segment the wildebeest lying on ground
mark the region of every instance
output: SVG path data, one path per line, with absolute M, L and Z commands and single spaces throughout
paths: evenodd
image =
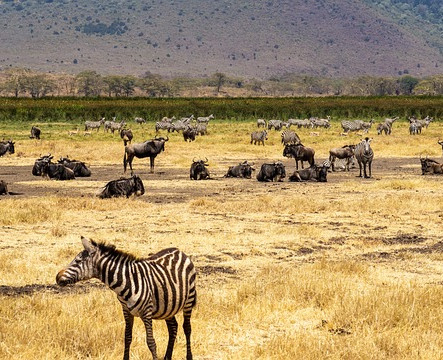
M 58 164 L 61 164 L 73 170 L 75 177 L 90 177 L 91 175 L 91 171 L 87 167 L 84 162 L 79 161 L 75 160 L 70 160 L 70 159 L 66 157 L 67 158 L 61 158 L 58 160 Z
M 250 179 L 252 176 L 252 172 L 256 170 L 252 167 L 253 165 L 254 164 L 249 164 L 247 160 L 234 166 L 230 166 L 227 173 L 224 177 L 234 177 L 245 178 Z
M 42 157 L 36 160 L 33 167 L 32 172 L 33 176 L 41 176 L 48 177 L 52 179 L 61 180 L 71 180 L 75 178 L 74 171 L 67 167 L 61 164 L 56 164 L 52 163 L 53 156 L 49 154 Z
M 1 141 L 0 144 L 0 156 L 2 156 L 6 154 L 8 151 L 10 154 L 14 154 L 15 150 L 15 146 L 13 145 L 16 143 L 11 140 L 7 140 L 9 141 Z
M 349 166 L 351 162 L 351 160 L 354 155 L 355 145 L 344 145 L 343 147 L 339 148 L 334 148 L 329 151 L 329 162 L 331 163 L 332 171 L 335 171 L 335 160 L 338 159 L 346 159 L 345 170 L 349 171 Z
M 301 166 L 303 170 L 304 167 L 302 162 L 307 161 L 312 167 L 314 164 L 314 160 L 315 150 L 311 148 L 307 147 L 300 143 L 298 144 L 290 144 L 286 145 L 283 152 L 283 156 L 288 157 L 288 158 L 292 157 L 295 159 L 296 167 L 298 171 L 298 161 L 301 161 Z
M 34 139 L 40 139 L 41 130 L 37 127 L 33 126 L 32 125 L 30 138 L 32 139 L 36 138 Z
M 283 163 L 279 161 L 272 163 L 263 163 L 259 172 L 256 177 L 258 181 L 267 182 L 278 182 L 282 181 L 282 179 L 286 177 L 285 167 Z
M 209 166 L 207 157 L 205 160 L 197 160 L 193 159 L 193 163 L 191 164 L 190 171 L 190 179 L 193 180 L 205 180 L 210 178 L 209 170 L 205 167 Z
M 141 179 L 138 175 L 134 175 L 129 178 L 122 178 L 117 180 L 113 180 L 107 183 L 103 189 L 98 195 L 99 198 L 126 197 L 130 197 L 133 193 L 137 196 L 142 196 L 145 192 L 143 183 Z
M 321 165 L 315 164 L 309 168 L 300 170 L 295 170 L 293 174 L 289 177 L 289 181 L 294 182 L 300 182 L 304 181 L 315 180 L 319 182 L 327 182 L 327 176 L 328 170 L 331 165 L 330 161 L 326 161 Z
M 152 174 L 154 171 L 154 161 L 156 156 L 162 151 L 164 151 L 165 142 L 170 138 L 156 137 L 154 139 L 146 141 L 142 143 L 126 145 L 125 148 L 125 152 L 123 161 L 124 165 L 124 173 L 126 171 L 128 163 L 131 170 L 131 175 L 133 174 L 132 163 L 134 157 L 143 158 L 150 157 L 150 170 Z
M 426 158 L 420 158 L 421 163 L 422 175 L 431 174 L 443 174 L 443 164 L 439 163 L 434 160 L 430 159 Z
M 120 137 L 123 139 L 124 145 L 125 146 L 132 141 L 133 137 L 133 133 L 131 129 L 121 129 L 120 132 Z

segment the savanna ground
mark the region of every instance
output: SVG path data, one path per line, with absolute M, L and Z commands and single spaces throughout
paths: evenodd
M 28 139 L 31 123 L 1 124 L 0 137 L 16 140 L 16 154 L 0 158 L 0 179 L 9 182 L 9 190 L 20 194 L 1 197 L 0 284 L 0 359 L 118 359 L 122 358 L 124 322 L 120 306 L 113 293 L 94 280 L 63 289 L 55 285 L 55 274 L 81 250 L 80 235 L 115 244 L 120 249 L 142 256 L 175 245 L 191 256 L 198 270 L 198 304 L 192 316 L 194 359 L 443 359 L 443 241 L 443 176 L 421 176 L 419 156 L 429 156 L 442 162 L 438 138 L 443 136 L 443 123 L 433 123 L 420 136 L 409 136 L 406 122 L 395 123 L 392 136 L 377 136 L 374 127 L 369 132 L 375 154 L 372 179 L 355 178 L 359 171 L 329 173 L 327 183 L 262 183 L 255 180 L 224 179 L 226 168 L 246 159 L 255 162 L 257 170 L 264 161 L 283 160 L 289 177 L 294 168 L 294 159 L 283 159 L 279 132 L 272 131 L 265 146 L 249 145 L 249 133 L 256 128 L 252 120 L 242 123 L 215 121 L 209 125 L 210 134 L 187 144 L 180 135 L 171 134 L 165 152 L 157 156 L 154 175 L 149 173 L 148 160 L 134 159 L 134 170 L 144 181 L 146 194 L 138 198 L 101 200 L 94 196 L 105 183 L 123 175 L 123 146 L 118 136 L 99 132 L 88 136 L 67 134 L 77 126 L 70 123 L 41 123 L 42 141 Z M 67 155 L 90 164 L 93 174 L 91 178 L 62 182 L 45 180 L 30 175 L 34 159 L 49 152 L 56 158 Z M 321 136 L 310 136 L 311 130 L 296 130 L 305 145 L 315 148 L 317 163 L 326 159 L 330 148 L 359 142 L 359 135 L 340 136 L 339 121 L 330 130 L 317 130 Z M 209 159 L 212 180 L 196 182 L 189 180 L 189 167 L 193 157 Z M 135 322 L 131 359 L 150 358 L 142 322 Z M 154 334 L 161 355 L 166 347 L 167 331 L 164 322 L 154 322 Z M 131 123 L 136 143 L 154 136 L 152 122 L 142 127 Z M 185 339 L 180 327 L 173 358 L 185 358 Z

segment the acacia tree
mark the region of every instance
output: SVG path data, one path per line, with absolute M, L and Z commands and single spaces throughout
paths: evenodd
M 96 96 L 100 95 L 103 89 L 103 80 L 102 76 L 95 71 L 86 71 L 79 73 L 76 77 L 78 93 L 82 94 L 87 97 L 90 96 Z
M 54 81 L 48 78 L 48 76 L 44 74 L 30 74 L 24 78 L 23 82 L 23 86 L 24 90 L 30 94 L 32 98 L 39 98 L 45 96 L 49 93 L 53 92 L 56 87 L 56 85 Z
M 30 70 L 21 68 L 12 68 L 7 71 L 6 74 L 7 79 L 3 86 L 3 90 L 8 94 L 12 94 L 16 97 L 18 97 L 20 93 L 24 93 L 26 91 L 25 86 L 25 81 L 26 77 L 30 74 Z

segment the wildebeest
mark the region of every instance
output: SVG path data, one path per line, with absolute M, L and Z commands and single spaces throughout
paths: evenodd
M 314 165 L 314 160 L 315 150 L 311 148 L 307 147 L 300 143 L 298 144 L 290 144 L 286 145 L 283 152 L 283 156 L 290 158 L 292 156 L 295 160 L 296 166 L 296 170 L 298 170 L 298 161 L 301 161 L 301 166 L 303 170 L 304 167 L 303 162 L 306 161 L 308 162 L 310 166 Z
M 362 177 L 362 167 L 364 171 L 364 177 L 369 179 L 372 175 L 371 170 L 374 153 L 370 145 L 371 139 L 367 137 L 362 141 L 356 145 L 354 152 L 357 161 L 359 165 L 360 172 L 358 177 Z M 367 175 L 366 166 L 368 164 L 369 176 Z
M 164 151 L 165 142 L 169 140 L 169 138 L 157 137 L 153 139 L 145 141 L 146 142 L 135 144 L 130 144 L 125 146 L 125 152 L 123 161 L 124 165 L 124 173 L 126 171 L 128 163 L 131 170 L 131 175 L 133 174 L 132 163 L 134 157 L 141 158 L 150 157 L 150 170 L 152 174 L 154 171 L 154 162 L 155 158 L 160 152 Z
M 120 137 L 123 139 L 124 145 L 125 146 L 132 141 L 133 137 L 133 133 L 131 129 L 121 129 L 120 132 Z
M 258 181 L 265 182 L 278 182 L 282 181 L 282 179 L 286 177 L 285 167 L 284 164 L 280 161 L 276 161 L 278 162 L 270 163 L 263 163 L 259 172 L 256 177 Z
M 35 161 L 32 171 L 33 176 L 40 176 L 48 177 L 52 179 L 61 180 L 71 180 L 75 178 L 74 171 L 67 167 L 61 164 L 55 164 L 51 161 L 53 157 L 49 154 L 40 158 Z
M 34 139 L 40 139 L 41 130 L 38 127 L 32 126 L 31 131 L 30 138 L 32 139 L 36 138 Z
M 299 170 L 295 170 L 293 174 L 289 177 L 289 181 L 294 182 L 300 182 L 304 181 L 315 180 L 319 182 L 327 182 L 327 174 L 331 163 L 329 161 L 325 161 L 322 165 L 315 164 L 306 169 Z
M 197 160 L 193 159 L 193 163 L 191 164 L 190 171 L 190 179 L 193 180 L 202 180 L 209 179 L 210 177 L 209 170 L 205 167 L 209 166 L 207 157 L 205 160 Z
M 256 170 L 253 167 L 254 164 L 249 164 L 247 160 L 246 160 L 234 166 L 230 166 L 227 173 L 226 173 L 225 177 L 233 177 L 246 178 L 250 179 L 252 176 L 252 172 Z
M 346 159 L 345 170 L 349 171 L 349 167 L 351 160 L 354 155 L 355 145 L 344 145 L 343 147 L 339 148 L 334 148 L 329 151 L 329 162 L 331 163 L 332 171 L 335 171 L 335 161 L 337 158 L 340 159 Z
M 1 180 L 0 181 L 0 195 L 9 195 L 7 184 L 5 181 Z
M 264 141 L 268 139 L 266 130 L 261 130 L 263 131 L 256 131 L 251 133 L 251 139 L 250 144 L 254 143 L 254 145 L 262 143 L 263 147 L 264 145 Z
M 187 126 L 183 131 L 183 137 L 185 141 L 189 141 L 190 142 L 195 141 L 195 140 L 197 133 L 196 129 L 195 128 L 191 126 Z
M 6 141 L 1 141 L 0 144 L 0 156 L 2 156 L 9 152 L 9 154 L 14 154 L 15 150 L 15 142 L 11 141 L 13 140 L 10 140 Z
M 61 164 L 73 170 L 75 178 L 76 177 L 90 177 L 91 175 L 91 171 L 87 167 L 84 162 L 83 162 L 76 160 L 72 160 L 66 157 L 67 158 L 61 158 L 58 160 L 58 164 Z
M 130 197 L 133 193 L 137 196 L 141 196 L 145 193 L 145 189 L 143 183 L 141 179 L 138 175 L 134 175 L 129 178 L 121 178 L 117 180 L 113 180 L 109 182 L 105 185 L 103 189 L 98 195 L 99 198 L 126 197 Z
M 429 174 L 443 174 L 443 164 L 441 164 L 434 160 L 426 158 L 422 158 L 420 157 L 422 173 L 422 175 Z

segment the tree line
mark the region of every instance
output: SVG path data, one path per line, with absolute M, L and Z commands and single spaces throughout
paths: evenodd
M 443 75 L 437 75 L 424 78 L 419 78 L 408 75 L 394 78 L 384 77 L 363 76 L 355 78 L 328 78 L 287 74 L 265 80 L 236 78 L 222 73 L 215 73 L 210 76 L 198 78 L 188 77 L 178 77 L 170 78 L 147 72 L 140 76 L 124 75 L 102 75 L 93 70 L 80 72 L 76 75 L 64 74 L 41 73 L 21 68 L 11 68 L 0 73 L 0 95 L 6 97 L 26 97 L 39 98 L 49 96 L 74 96 L 95 97 L 99 96 L 116 97 L 132 97 L 136 96 L 153 97 L 190 97 L 223 96 L 239 97 L 244 96 L 262 97 L 277 96 L 372 96 L 399 95 L 443 95 Z

